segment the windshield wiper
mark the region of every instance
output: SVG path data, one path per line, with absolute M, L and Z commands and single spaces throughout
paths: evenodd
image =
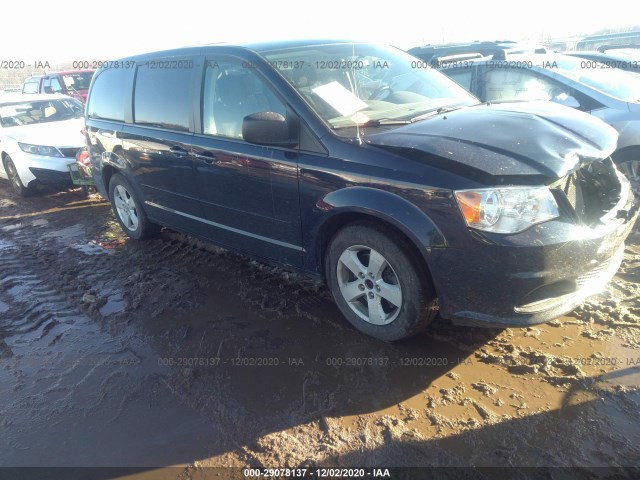
M 445 113 L 456 110 L 462 108 L 462 106 L 443 106 L 420 115 L 415 117 L 411 118 L 409 122 L 412 123 L 425 119 L 438 114 Z
M 336 129 L 343 128 L 370 127 L 374 127 L 388 125 L 404 125 L 412 122 L 409 120 L 403 120 L 383 118 L 384 119 L 371 119 L 364 123 L 358 124 L 339 125 L 332 128 Z
M 362 127 L 369 127 L 385 125 L 397 125 L 408 124 L 411 122 L 408 120 L 404 120 L 384 118 L 382 119 L 371 119 L 364 123 L 359 125 Z

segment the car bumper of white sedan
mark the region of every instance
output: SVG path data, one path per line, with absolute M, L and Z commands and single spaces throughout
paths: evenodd
M 33 181 L 43 184 L 52 185 L 61 185 L 71 184 L 71 180 L 68 165 L 75 162 L 75 158 L 65 157 L 53 157 L 23 153 L 19 158 L 14 159 L 15 165 L 21 180 L 24 185 L 28 185 Z

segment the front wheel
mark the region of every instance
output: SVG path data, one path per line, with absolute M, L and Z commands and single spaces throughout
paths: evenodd
M 111 178 L 109 184 L 109 192 L 113 210 L 118 221 L 125 233 L 132 238 L 139 240 L 150 237 L 158 231 L 159 227 L 149 221 L 144 211 L 140 202 L 135 195 L 134 191 L 130 184 L 122 174 L 114 174 Z
M 33 193 L 33 189 L 23 184 L 20 178 L 14 163 L 12 159 L 7 155 L 4 160 L 5 171 L 6 171 L 8 178 L 11 183 L 12 188 L 16 194 L 24 197 L 28 196 Z
M 363 333 L 385 341 L 395 341 L 413 336 L 424 330 L 437 314 L 437 300 L 428 273 L 417 266 L 418 259 L 413 259 L 404 240 L 390 232 L 384 232 L 372 226 L 356 224 L 348 226 L 339 231 L 332 240 L 327 253 L 325 269 L 328 283 L 338 307 L 350 323 Z

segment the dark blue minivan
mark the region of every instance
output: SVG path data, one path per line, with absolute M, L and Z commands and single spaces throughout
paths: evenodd
M 94 75 L 86 108 L 86 132 L 94 175 L 100 193 L 111 201 L 118 222 L 129 236 L 141 240 L 164 226 L 212 241 L 229 249 L 326 279 L 340 310 L 357 329 L 383 340 L 399 340 L 419 333 L 438 314 L 457 323 L 490 326 L 524 325 L 545 322 L 569 311 L 613 277 L 622 259 L 624 244 L 638 214 L 629 183 L 610 160 L 618 133 L 594 116 L 545 102 L 484 104 L 436 70 L 413 68 L 414 57 L 392 47 L 345 41 L 303 41 L 236 46 L 214 45 L 151 53 L 107 63 Z

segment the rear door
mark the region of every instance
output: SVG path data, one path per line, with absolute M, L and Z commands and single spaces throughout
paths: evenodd
M 141 191 L 145 207 L 152 219 L 190 233 L 202 235 L 207 235 L 207 226 L 197 219 L 202 216 L 190 147 L 193 135 L 193 102 L 194 60 L 193 56 L 167 57 L 137 63 L 133 93 L 133 121 L 125 125 L 122 134 L 122 144 L 125 156 L 137 185 Z

